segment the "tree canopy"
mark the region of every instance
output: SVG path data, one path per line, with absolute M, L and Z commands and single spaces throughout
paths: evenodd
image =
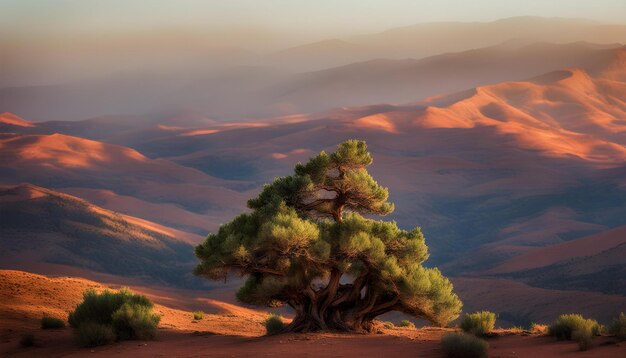
M 400 229 L 395 222 L 375 220 L 368 217 L 390 214 L 395 208 L 388 200 L 388 189 L 379 185 L 366 170 L 373 160 L 364 141 L 349 140 L 339 145 L 334 153 L 321 152 L 304 164 L 297 164 L 293 175 L 278 178 L 264 188 L 257 197 L 247 202 L 251 211 L 240 215 L 211 234 L 194 250 L 200 261 L 194 273 L 216 280 L 225 280 L 232 270 L 248 278 L 236 295 L 244 303 L 274 307 L 287 304 L 295 310 L 295 318 L 286 329 L 297 332 L 323 330 L 370 331 L 375 317 L 390 311 L 398 311 L 442 326 L 459 316 L 461 302 L 454 293 L 452 285 L 436 268 L 426 268 L 422 264 L 428 257 L 428 249 L 419 226 L 409 231 Z

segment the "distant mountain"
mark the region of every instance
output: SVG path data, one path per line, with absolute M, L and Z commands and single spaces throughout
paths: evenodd
M 28 269 L 29 265 L 38 266 L 44 264 L 83 268 L 91 271 L 145 279 L 170 284 L 181 284 L 192 279 L 189 274 L 194 260 L 193 249 L 189 242 L 198 240 L 195 236 L 141 219 L 103 209 L 78 198 L 29 184 L 24 184 L 13 187 L 1 187 L 0 192 L 0 239 L 3 249 L 0 253 L 0 260 L 4 268 L 17 268 Z
M 347 39 L 353 43 L 375 49 L 381 53 L 387 53 L 387 58 L 410 57 L 417 58 L 449 52 L 454 52 L 495 45 L 507 41 L 515 40 L 530 43 L 540 41 L 559 43 L 566 43 L 578 41 L 584 41 L 598 43 L 626 43 L 626 25 L 618 25 L 608 24 L 581 19 L 563 18 L 554 18 L 530 16 L 519 16 L 488 22 L 445 22 L 423 23 L 390 29 L 379 33 L 357 36 Z
M 264 90 L 262 94 L 269 97 L 264 101 L 268 104 L 281 104 L 288 108 L 297 109 L 301 112 L 312 112 L 324 109 L 381 103 L 400 103 L 413 102 L 427 97 L 460 91 L 471 87 L 504 81 L 523 80 L 536 75 L 568 67 L 590 69 L 601 63 L 610 61 L 615 55 L 618 45 L 602 46 L 581 42 L 565 44 L 539 43 L 522 46 L 507 44 L 429 57 L 420 60 L 408 59 L 401 60 L 381 59 L 355 63 L 344 66 L 292 76 L 288 80 L 275 84 Z
M 93 118 L 85 128 L 85 132 L 110 132 L 95 118 L 107 118 L 112 124 L 118 118 L 126 118 L 125 132 L 116 134 L 121 137 L 132 133 L 135 122 L 153 121 L 153 128 L 148 128 L 147 136 L 158 136 L 165 128 L 190 125 L 207 126 L 206 121 L 243 121 L 322 111 L 337 107 L 345 107 L 383 103 L 399 103 L 414 102 L 430 96 L 446 94 L 485 84 L 525 79 L 535 75 L 569 67 L 588 69 L 595 64 L 611 58 L 619 44 L 602 45 L 580 42 L 561 44 L 541 42 L 506 42 L 460 52 L 453 52 L 420 59 L 380 56 L 351 61 L 342 66 L 309 72 L 291 73 L 284 64 L 277 70 L 268 65 L 260 66 L 236 66 L 217 75 L 199 75 L 181 80 L 176 80 L 158 75 L 142 74 L 121 77 L 117 76 L 52 86 L 13 87 L 0 89 L 0 108 L 36 121 L 58 121 L 57 125 L 62 127 L 63 121 Z M 178 112 L 184 116 L 174 123 L 171 119 L 179 117 Z M 157 113 L 147 117 L 145 113 Z
M 291 69 L 297 71 L 328 68 L 350 63 L 378 57 L 386 57 L 381 53 L 377 53 L 365 46 L 338 39 L 330 39 L 297 46 L 286 49 L 269 55 L 263 61 L 265 65 L 274 67 Z

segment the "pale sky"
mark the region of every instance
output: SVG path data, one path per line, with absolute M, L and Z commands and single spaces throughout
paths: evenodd
M 22 34 L 79 33 L 138 32 L 173 28 L 189 30 L 198 30 L 204 28 L 257 28 L 269 31 L 294 31 L 302 35 L 310 34 L 321 38 L 328 35 L 343 36 L 381 31 L 391 27 L 401 26 L 424 22 L 449 21 L 489 21 L 501 18 L 526 15 L 583 18 L 612 23 L 626 23 L 626 0 L 439 0 L 427 1 L 405 0 L 320 0 L 310 1 L 288 0 L 0 0 L 0 29 L 5 34 L 18 32 Z

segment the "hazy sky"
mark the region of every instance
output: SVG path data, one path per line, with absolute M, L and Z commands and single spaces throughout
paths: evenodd
M 390 28 L 420 23 L 445 21 L 484 22 L 515 16 L 528 16 L 582 18 L 608 23 L 626 24 L 626 0 L 440 0 L 426 1 L 404 0 L 101 0 L 0 0 L 0 81 L 0 86 L 52 83 L 108 73 L 128 71 L 135 68 L 192 68 L 192 61 L 208 69 L 231 65 L 246 56 L 263 55 L 294 46 L 332 38 L 349 39 L 356 35 L 381 32 Z
M 315 36 L 331 34 L 338 35 L 347 35 L 380 31 L 390 27 L 435 21 L 488 21 L 506 17 L 529 15 L 564 17 L 577 17 L 616 23 L 626 23 L 626 0 L 439 0 L 427 1 L 405 0 L 322 0 L 308 1 L 286 0 L 0 0 L 0 27 L 5 33 L 66 33 L 144 31 L 158 29 L 175 28 L 191 30 L 206 27 L 248 28 L 253 26 L 270 30 L 288 30 Z

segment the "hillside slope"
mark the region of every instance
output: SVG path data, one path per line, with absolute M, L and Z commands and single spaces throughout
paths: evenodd
M 62 265 L 81 268 L 93 271 L 170 284 L 189 284 L 190 272 L 194 262 L 193 249 L 189 242 L 199 240 L 195 236 L 140 219 L 117 213 L 95 206 L 81 199 L 25 183 L 19 186 L 0 189 L 0 239 L 3 249 L 0 253 L 0 259 L 3 268 L 37 266 L 43 264 Z

